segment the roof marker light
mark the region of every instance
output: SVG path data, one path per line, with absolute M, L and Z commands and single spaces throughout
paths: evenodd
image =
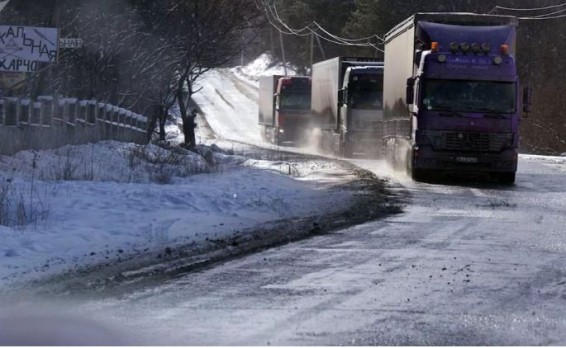
M 481 46 L 481 48 L 484 54 L 488 54 L 491 50 L 491 48 L 490 44 L 486 43 L 483 43 Z
M 439 42 L 431 42 L 431 50 L 432 52 L 436 52 L 439 51 Z
M 458 43 L 454 42 L 451 42 L 449 46 L 450 51 L 454 54 L 458 52 L 459 47 Z
M 477 43 L 473 43 L 471 46 L 472 52 L 476 54 L 480 53 L 481 51 L 481 46 Z
M 460 44 L 460 47 L 463 53 L 468 53 L 470 49 L 470 44 L 466 42 L 464 42 Z

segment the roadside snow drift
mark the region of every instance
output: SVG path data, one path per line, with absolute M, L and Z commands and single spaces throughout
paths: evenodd
M 181 149 L 167 150 L 154 145 L 142 146 L 111 141 L 95 144 L 73 146 L 47 151 L 25 151 L 11 157 L 0 157 L 0 217 L 4 222 L 0 229 L 0 272 L 1 286 L 94 264 L 180 245 L 191 245 L 225 237 L 261 223 L 288 218 L 309 216 L 342 208 L 350 203 L 352 192 L 330 189 L 335 185 L 351 179 L 347 174 L 335 176 L 327 174 L 341 171 L 339 167 L 323 168 L 328 165 L 308 161 L 298 165 L 279 160 L 256 160 L 214 152 L 214 166 L 210 166 L 201 156 Z M 325 170 L 327 179 L 317 173 Z

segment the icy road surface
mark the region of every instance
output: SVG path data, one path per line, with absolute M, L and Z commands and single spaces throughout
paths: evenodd
M 61 315 L 86 317 L 111 329 L 130 344 L 242 345 L 566 345 L 566 158 L 521 156 L 516 186 L 511 187 L 420 184 L 392 176 L 392 189 L 408 192 L 410 199 L 403 214 L 268 250 L 165 281 L 159 286 L 117 295 L 104 295 L 70 304 L 66 302 L 56 311 Z M 227 75 L 214 72 L 206 78 L 200 102 L 212 128 L 223 138 L 253 143 L 260 142 L 253 123 L 236 121 L 256 119 L 250 91 L 238 93 L 243 86 Z M 379 161 L 356 160 L 355 163 L 383 176 L 392 175 Z
M 564 345 L 566 341 L 566 261 L 565 208 L 566 160 L 522 156 L 517 186 L 512 188 L 443 186 L 422 184 L 405 184 L 413 197 L 405 214 L 273 249 L 164 282 L 161 286 L 130 293 L 82 302 L 57 312 L 87 316 L 116 330 L 129 342 L 137 344 L 232 345 L 336 345 L 342 344 L 377 345 Z

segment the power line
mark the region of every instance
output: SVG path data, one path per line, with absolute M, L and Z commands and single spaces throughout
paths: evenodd
M 353 39 L 349 39 L 340 37 L 336 35 L 330 33 L 326 30 L 318 23 L 315 20 L 308 25 L 303 28 L 297 31 L 301 31 L 305 29 L 309 29 L 311 26 L 315 26 L 318 30 L 319 29 L 328 35 L 341 41 L 347 42 L 366 41 L 375 38 L 382 42 L 384 41 L 384 39 L 375 34 L 365 38 Z M 275 2 L 273 2 L 273 9 L 276 15 L 276 19 L 287 28 L 291 30 L 291 28 L 283 22 L 278 13 L 277 8 Z
M 544 7 L 532 8 L 513 8 L 500 6 L 496 6 L 488 13 L 491 14 L 499 10 L 520 12 L 521 11 L 531 12 L 536 11 L 542 11 L 556 9 L 566 6 L 566 2 L 561 4 L 548 6 Z M 560 13 L 566 12 L 566 8 L 562 8 L 562 9 L 548 13 L 546 13 L 535 15 L 534 14 L 530 16 L 516 17 L 520 20 L 547 20 L 565 18 L 566 15 L 560 15 Z
M 491 13 L 498 10 L 499 9 L 509 11 L 540 11 L 545 10 L 558 8 L 566 5 L 566 3 L 562 3 L 562 4 L 536 8 L 512 8 L 500 6 L 496 6 L 489 12 Z
M 256 6 L 263 8 L 271 25 L 281 33 L 283 34 L 300 36 L 304 37 L 310 35 L 316 35 L 317 39 L 321 39 L 335 44 L 348 46 L 367 47 L 371 47 L 382 52 L 384 51 L 376 45 L 382 43 L 383 39 L 377 35 L 373 35 L 366 38 L 352 39 L 343 38 L 333 34 L 326 30 L 318 23 L 314 21 L 300 29 L 293 29 L 283 21 L 279 15 L 277 8 L 274 2 L 270 6 L 266 0 L 261 0 L 261 4 L 259 6 L 256 0 Z M 379 42 L 374 44 L 370 40 L 376 38 Z M 274 23 L 275 20 L 278 24 Z M 320 32 L 324 34 L 323 36 Z
M 551 17 L 557 15 L 566 11 L 566 8 L 561 10 L 556 11 L 546 14 L 539 15 L 537 16 L 533 16 L 534 18 L 538 18 Z
M 562 15 L 550 17 L 518 17 L 519 20 L 549 20 L 554 19 L 565 18 L 566 17 L 566 13 L 565 15 Z
M 281 20 L 278 13 L 274 3 L 273 4 L 273 8 L 269 5 L 264 2 L 263 0 L 263 4 L 268 7 L 267 8 L 273 17 L 282 25 L 288 30 L 289 30 L 291 34 L 301 36 L 306 36 L 311 34 L 309 33 L 305 34 L 301 34 L 301 32 L 305 31 L 310 31 L 310 27 L 312 23 L 300 29 L 293 29 L 291 28 Z

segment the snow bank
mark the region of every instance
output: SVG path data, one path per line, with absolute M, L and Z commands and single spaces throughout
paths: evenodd
M 283 161 L 253 160 L 215 152 L 212 159 L 221 165 L 212 167 L 196 154 L 177 150 L 171 151 L 152 145 L 143 148 L 138 145 L 107 141 L 102 143 L 65 147 L 57 150 L 21 152 L 12 157 L 0 156 L 0 179 L 16 193 L 12 197 L 19 197 L 28 215 L 33 211 L 38 217 L 26 225 L 0 226 L 0 287 L 7 286 L 16 281 L 28 280 L 96 263 L 107 262 L 131 255 L 138 255 L 181 245 L 196 245 L 214 239 L 226 238 L 245 229 L 270 221 L 310 216 L 341 209 L 352 201 L 352 192 L 331 189 L 334 185 L 351 179 L 344 175 L 337 175 L 339 180 L 317 180 L 319 171 L 329 169 L 339 172 L 340 168 L 326 167 L 326 163 L 306 162 L 299 166 Z M 171 185 L 164 185 L 159 178 L 159 170 L 166 170 Z M 195 174 L 199 170 L 208 171 L 207 175 Z

